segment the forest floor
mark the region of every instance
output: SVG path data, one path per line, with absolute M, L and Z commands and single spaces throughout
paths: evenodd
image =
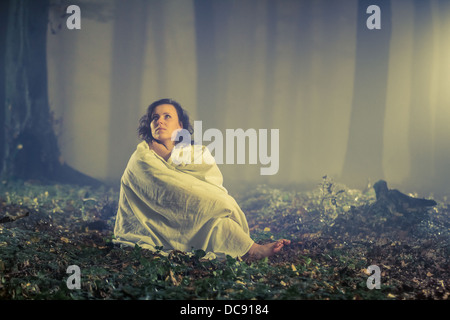
M 446 199 L 438 200 L 438 205 L 430 210 L 422 221 L 411 223 L 406 216 L 375 214 L 371 208 L 375 200 L 373 189 L 351 190 L 324 177 L 316 189 L 306 192 L 279 189 L 261 185 L 235 196 L 247 216 L 252 236 L 259 244 L 279 238 L 289 238 L 292 243 L 276 256 L 253 262 L 229 257 L 225 260 L 203 260 L 204 252 L 199 250 L 188 253 L 174 252 L 166 256 L 137 247 L 122 248 L 112 242 L 114 221 L 117 208 L 118 192 L 104 187 L 96 189 L 69 185 L 43 185 L 31 182 L 3 182 L 0 186 L 0 299 L 57 299 L 175 299 L 179 300 L 210 299 L 283 299 L 410 300 L 421 299 L 448 300 L 450 291 L 450 267 L 449 263 L 450 243 L 450 209 Z M 68 289 L 68 280 L 72 273 L 67 270 L 73 264 L 81 269 L 81 289 Z M 368 289 L 368 279 L 373 277 L 367 268 L 373 264 L 380 268 L 380 289 Z

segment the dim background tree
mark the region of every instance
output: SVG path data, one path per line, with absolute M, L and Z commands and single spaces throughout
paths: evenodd
M 413 55 L 414 67 L 411 76 L 411 107 L 409 115 L 409 133 L 410 137 L 409 141 L 409 145 L 411 156 L 411 172 L 408 183 L 417 184 L 426 189 L 432 187 L 434 181 L 437 177 L 433 177 L 433 139 L 432 112 L 425 113 L 421 111 L 431 105 L 431 84 L 433 80 L 433 69 L 430 65 L 429 51 L 434 45 L 434 38 L 431 32 L 433 25 L 431 2 L 425 1 L 420 1 L 414 0 L 414 20 L 415 22 L 413 32 L 414 37 L 412 55 Z
M 1 46 L 6 49 L 1 51 L 0 72 L 0 97 L 1 101 L 0 114 L 1 127 L 0 146 L 1 176 L 3 180 L 16 179 L 74 183 L 81 184 L 96 184 L 97 181 L 69 167 L 61 161 L 57 140 L 53 127 L 53 121 L 48 100 L 46 50 L 46 42 L 49 4 L 47 0 L 15 0 L 1 2 Z
M 358 4 L 358 19 L 354 90 L 347 150 L 342 176 L 342 180 L 350 185 L 363 186 L 366 181 L 360 179 L 365 176 L 373 182 L 383 177 L 382 159 L 383 153 L 383 127 L 386 105 L 386 93 L 389 64 L 389 46 L 391 38 L 391 5 L 390 0 L 376 1 L 381 10 L 381 29 L 370 30 L 366 26 L 366 22 L 370 15 L 366 13 L 366 9 L 375 2 L 366 0 L 360 0 Z

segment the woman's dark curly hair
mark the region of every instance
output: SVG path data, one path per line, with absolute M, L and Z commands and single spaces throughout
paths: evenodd
M 147 108 L 146 114 L 141 117 L 139 121 L 138 134 L 140 139 L 145 141 L 149 143 L 154 139 L 151 133 L 151 129 L 150 125 L 152 120 L 152 114 L 155 108 L 160 105 L 166 104 L 173 105 L 176 109 L 179 121 L 182 123 L 182 127 L 187 130 L 192 136 L 193 132 L 192 124 L 191 126 L 190 122 L 189 117 L 186 111 L 182 108 L 180 104 L 174 100 L 165 98 L 166 99 L 161 99 L 154 102 Z

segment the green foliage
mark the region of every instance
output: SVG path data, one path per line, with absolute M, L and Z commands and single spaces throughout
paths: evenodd
M 287 237 L 292 243 L 278 255 L 258 261 L 245 261 L 228 256 L 225 260 L 206 259 L 206 252 L 199 250 L 188 252 L 173 251 L 168 255 L 162 254 L 162 247 L 154 253 L 139 246 L 122 248 L 114 244 L 112 233 L 117 205 L 118 192 L 104 188 L 95 189 L 56 185 L 51 186 L 28 183 L 3 183 L 0 189 L 1 216 L 22 217 L 12 222 L 0 224 L 0 299 L 277 299 L 448 299 L 448 263 L 449 225 L 448 204 L 440 202 L 428 219 L 407 229 L 399 229 L 394 220 L 387 221 L 385 215 L 374 214 L 369 210 L 375 199 L 372 191 L 351 190 L 324 177 L 316 189 L 308 192 L 277 189 L 262 185 L 236 197 L 246 213 L 254 240 L 261 243 Z M 366 286 L 367 275 L 364 270 L 371 264 L 378 264 L 383 271 L 381 290 L 369 290 Z M 81 272 L 81 289 L 68 290 L 66 282 L 69 276 L 66 271 L 69 265 L 79 265 Z M 29 216 L 22 216 L 22 212 L 29 212 Z

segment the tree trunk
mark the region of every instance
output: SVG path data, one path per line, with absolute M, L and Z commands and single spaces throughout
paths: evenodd
M 146 31 L 148 23 L 153 21 L 147 18 L 149 1 L 143 0 L 131 3 L 126 1 L 115 0 L 116 12 L 112 44 L 112 62 L 113 66 L 111 80 L 111 100 L 109 144 L 108 169 L 107 176 L 115 177 L 117 173 L 123 171 L 128 161 L 130 153 L 134 151 L 136 139 L 136 133 L 127 129 L 137 127 L 138 120 L 133 115 L 138 114 L 143 107 L 140 103 L 142 79 L 145 68 L 144 61 L 144 56 L 146 48 L 146 41 L 149 36 Z M 129 153 L 118 153 L 115 146 L 129 146 Z M 165 72 L 160 72 L 161 77 L 165 76 Z M 157 6 L 158 2 L 153 4 Z
M 0 74 L 5 82 L 5 89 L 1 107 L 3 118 L 1 118 L 3 130 L 0 145 L 2 149 L 1 158 L 1 173 L 2 179 L 31 179 L 45 182 L 56 181 L 71 183 L 92 184 L 98 181 L 82 174 L 64 164 L 60 163 L 60 155 L 56 136 L 53 129 L 51 115 L 48 100 L 46 52 L 46 43 L 48 16 L 48 0 L 11 0 L 8 4 L 7 25 L 6 32 L 6 46 L 4 64 L 4 74 Z
M 414 36 L 411 88 L 411 106 L 409 118 L 409 144 L 411 159 L 411 170 L 410 177 L 408 182 L 417 186 L 416 190 L 425 190 L 430 188 L 433 184 L 433 168 L 432 153 L 433 149 L 432 140 L 432 119 L 430 110 L 431 100 L 431 88 L 430 84 L 432 79 L 432 54 L 429 53 L 433 50 L 433 39 L 431 31 L 433 27 L 431 5 L 430 1 L 414 0 L 414 28 L 413 32 Z
M 197 70 L 197 113 L 202 116 L 203 128 L 220 128 L 223 113 L 219 110 L 213 115 L 206 117 L 206 115 L 211 114 L 211 109 L 216 108 L 222 104 L 224 100 L 220 94 L 224 91 L 224 87 L 220 88 L 220 65 L 219 56 L 220 50 L 219 41 L 225 47 L 223 43 L 227 40 L 223 36 L 218 39 L 218 35 L 223 35 L 218 32 L 218 27 L 227 21 L 232 3 L 230 2 L 217 2 L 205 0 L 194 0 L 196 40 Z M 217 14 L 220 8 L 220 15 Z
M 439 61 L 440 65 L 438 83 L 438 99 L 439 103 L 436 106 L 436 111 L 434 116 L 435 126 L 435 130 L 433 135 L 434 141 L 434 175 L 433 179 L 434 187 L 439 190 L 442 194 L 450 194 L 450 186 L 448 183 L 450 180 L 450 170 L 448 169 L 450 162 L 450 144 L 449 133 L 450 113 L 448 112 L 450 105 L 450 97 L 448 93 L 450 66 L 450 48 L 444 39 L 448 38 L 448 30 L 450 30 L 450 21 L 447 16 L 450 12 L 450 1 L 442 0 L 438 2 L 439 39 L 442 41 L 439 44 Z
M 391 15 L 390 0 L 375 1 L 369 0 L 359 0 L 358 10 L 357 43 L 354 93 L 348 142 L 347 152 L 342 177 L 343 182 L 356 187 L 363 187 L 367 180 L 379 179 L 383 177 L 382 163 L 383 145 L 383 135 L 389 60 L 389 44 L 391 36 Z M 381 29 L 370 30 L 366 26 L 366 22 L 370 15 L 365 12 L 371 4 L 377 4 L 381 10 Z
M 0 124 L 5 124 L 5 93 L 6 83 L 5 56 L 5 50 L 2 48 L 6 48 L 6 39 L 7 21 L 9 9 L 9 1 L 0 1 L 0 58 Z M 4 159 L 5 151 L 5 130 L 0 128 L 0 159 Z M 2 171 L 1 162 L 0 164 L 0 172 Z

